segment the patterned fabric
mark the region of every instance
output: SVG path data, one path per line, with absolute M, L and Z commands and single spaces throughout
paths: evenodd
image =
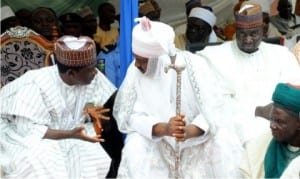
M 236 22 L 236 26 L 242 28 L 251 28 L 255 27 L 262 26 L 263 22 L 262 13 L 262 9 L 260 5 L 253 3 L 246 3 L 245 5 L 244 3 L 239 12 L 236 12 L 235 16 Z
M 64 65 L 77 67 L 90 65 L 96 62 L 96 49 L 95 44 L 93 40 L 86 36 L 81 36 L 83 37 L 78 38 L 71 36 L 64 36 L 57 40 L 55 44 L 55 55 L 58 61 Z
M 8 83 L 19 77 L 25 73 L 29 70 L 41 68 L 41 67 L 45 66 L 46 51 L 35 44 L 27 40 L 23 41 L 15 42 L 10 42 L 1 45 L 1 86 L 3 86 Z

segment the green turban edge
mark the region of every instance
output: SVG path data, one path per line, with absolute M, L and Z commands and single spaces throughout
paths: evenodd
M 276 87 L 272 97 L 272 101 L 273 100 L 275 104 L 278 104 L 283 107 L 287 109 L 297 113 L 299 116 L 300 110 L 300 88 L 289 84 L 279 83 Z

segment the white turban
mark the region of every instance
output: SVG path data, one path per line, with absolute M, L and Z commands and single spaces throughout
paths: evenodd
M 198 18 L 208 23 L 211 27 L 212 29 L 216 22 L 216 17 L 213 12 L 210 11 L 204 8 L 198 7 L 196 7 L 192 9 L 189 15 L 189 17 L 193 17 Z M 213 43 L 216 42 L 217 42 L 217 37 L 213 29 L 209 37 L 209 42 Z
M 14 12 L 12 10 L 9 6 L 5 6 L 1 7 L 1 21 L 7 19 L 5 18 L 14 17 L 15 16 Z
M 213 12 L 210 11 L 204 8 L 196 7 L 192 9 L 189 15 L 189 17 L 194 17 L 204 20 L 206 22 L 212 27 L 215 25 L 216 21 L 216 17 Z
M 133 28 L 132 35 L 132 50 L 134 54 L 147 58 L 153 58 L 166 54 L 173 56 L 175 52 L 175 47 L 174 42 L 175 34 L 173 28 L 170 26 L 161 22 L 154 21 L 150 21 L 148 18 L 144 17 L 140 18 L 138 18 L 135 20 L 141 22 Z

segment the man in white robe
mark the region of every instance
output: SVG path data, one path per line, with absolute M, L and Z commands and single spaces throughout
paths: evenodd
M 172 28 L 164 23 L 149 21 L 147 18 L 143 17 L 138 25 L 135 26 L 132 33 L 133 37 L 132 48 L 135 56 L 135 60 L 128 69 L 125 79 L 118 92 L 114 108 L 114 115 L 121 131 L 127 134 L 124 147 L 122 153 L 122 158 L 118 174 L 119 178 L 167 178 L 174 177 L 175 165 L 175 140 L 179 142 L 180 159 L 179 166 L 179 178 L 206 178 L 235 177 L 237 173 L 235 169 L 237 166 L 237 161 L 231 160 L 240 148 L 234 147 L 234 139 L 229 137 L 229 134 L 220 130 L 216 129 L 213 120 L 217 115 L 224 115 L 218 112 L 222 104 L 216 103 L 218 96 L 216 92 L 217 84 L 209 70 L 205 61 L 197 56 L 187 52 L 176 52 L 173 42 L 174 40 L 174 32 Z M 176 115 L 176 72 L 171 69 L 166 74 L 164 70 L 171 62 L 170 55 L 173 59 L 176 54 L 175 65 L 179 68 L 186 68 L 182 71 L 181 82 L 181 111 L 180 115 Z
M 247 2 L 236 15 L 237 33 L 237 39 L 233 41 L 227 42 L 221 45 L 208 47 L 196 54 L 205 58 L 210 65 L 212 70 L 218 75 L 219 81 L 222 85 L 225 92 L 223 97 L 228 108 L 228 117 L 224 116 L 219 122 L 220 125 L 225 126 L 236 131 L 242 143 L 265 132 L 268 128 L 268 121 L 259 117 L 255 117 L 255 110 L 256 106 L 263 106 L 270 103 L 273 90 L 278 82 L 295 82 L 300 80 L 300 70 L 294 55 L 285 47 L 261 42 L 262 36 L 262 13 L 261 8 L 258 4 Z
M 111 160 L 99 143 L 103 141 L 103 137 L 95 134 L 92 122 L 86 122 L 88 115 L 84 115 L 83 111 L 86 103 L 93 103 L 99 105 L 98 112 L 96 112 L 100 119 L 108 119 L 106 113 L 110 110 L 103 107 L 105 103 L 112 95 L 116 89 L 95 67 L 96 63 L 96 51 L 94 42 L 89 37 L 81 37 L 78 39 L 71 36 L 64 36 L 57 40 L 55 51 L 56 65 L 35 70 L 29 71 L 19 78 L 3 87 L 0 92 L 1 103 L 1 118 L 0 123 L 1 139 L 0 143 L 1 149 L 0 161 L 3 172 L 4 178 L 68 178 L 72 179 L 87 178 L 105 178 L 108 172 Z

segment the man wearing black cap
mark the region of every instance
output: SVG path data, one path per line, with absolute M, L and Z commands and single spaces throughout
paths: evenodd
M 105 124 L 101 126 L 99 121 L 110 119 L 106 113 L 111 110 L 105 106 L 106 101 L 110 101 L 116 89 L 95 67 L 96 61 L 95 45 L 92 39 L 85 37 L 78 38 L 71 36 L 62 36 L 55 44 L 55 53 L 56 65 L 35 70 L 29 71 L 25 74 L 2 88 L 0 93 L 1 99 L 1 118 L 0 122 L 1 130 L 1 136 L 5 136 L 1 141 L 1 161 L 4 177 L 11 178 L 105 178 L 109 169 L 111 160 L 99 143 L 108 140 L 105 136 L 105 131 L 108 132 Z M 98 132 L 97 135 L 90 120 L 92 118 L 94 122 L 98 121 L 95 125 Z M 88 108 L 84 107 L 92 104 L 95 106 Z M 103 130 L 101 134 L 101 127 Z

